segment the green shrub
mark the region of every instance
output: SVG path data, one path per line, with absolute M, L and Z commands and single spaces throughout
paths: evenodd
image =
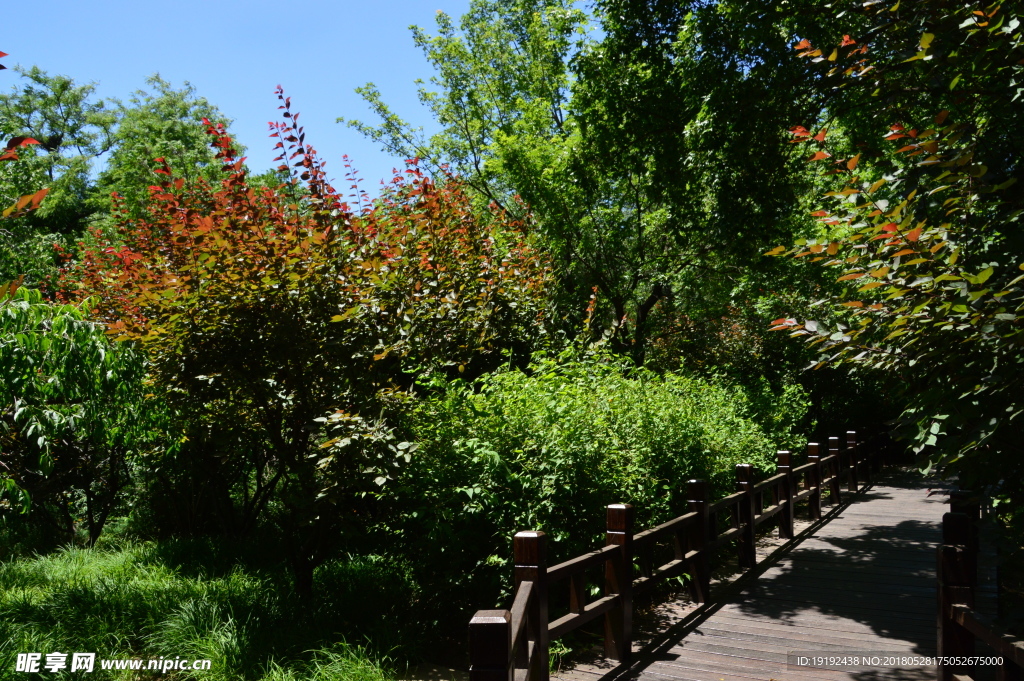
M 419 447 L 386 494 L 397 502 L 403 522 L 395 528 L 406 543 L 404 550 L 429 571 L 418 578 L 456 616 L 458 597 L 465 597 L 464 608 L 481 607 L 498 594 L 497 582 L 510 576 L 511 537 L 517 530 L 544 530 L 550 536 L 549 560 L 553 563 L 594 548 L 602 539 L 606 504 L 626 502 L 634 504 L 638 530 L 686 511 L 686 482 L 694 477 L 708 479 L 719 496 L 734 488 L 734 465 L 749 462 L 768 472 L 774 470 L 774 447 L 757 424 L 745 416 L 749 407 L 742 392 L 700 379 L 638 370 L 608 357 L 599 356 L 565 363 L 543 358 L 525 371 L 503 370 L 481 378 L 473 388 L 462 382 L 435 384 L 436 396 L 424 400 L 413 415 L 411 427 Z

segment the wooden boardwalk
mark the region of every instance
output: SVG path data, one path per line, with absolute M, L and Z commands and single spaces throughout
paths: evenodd
M 936 652 L 936 546 L 941 543 L 941 516 L 949 509 L 944 495 L 929 496 L 925 483 L 893 479 L 872 486 L 815 532 L 773 563 L 744 590 L 711 609 L 708 616 L 639 658 L 626 672 L 613 675 L 621 679 L 697 681 L 869 680 L 935 680 L 936 668 L 910 664 L 867 664 L 856 668 L 828 669 L 796 666 L 792 656 L 934 656 Z
M 550 678 L 560 681 L 814 681 L 925 681 L 941 675 L 944 680 L 990 681 L 997 670 L 1003 680 L 1023 678 L 1024 643 L 993 623 L 995 595 L 992 567 L 980 542 L 982 500 L 969 492 L 933 489 L 913 471 L 889 468 L 884 478 L 870 481 L 881 456 L 848 431 L 844 450 L 838 437 L 829 437 L 828 456 L 821 456 L 821 444 L 808 443 L 807 463 L 793 467 L 791 452 L 779 451 L 776 474 L 757 482 L 751 464 L 736 465 L 737 492 L 710 502 L 706 481 L 687 482 L 689 512 L 638 533 L 633 526 L 633 507 L 624 503 L 607 505 L 605 546 L 549 567 L 545 532 L 518 532 L 513 539 L 516 588 L 511 609 L 478 610 L 468 626 L 471 681 L 549 681 L 549 642 L 603 620 L 603 661 L 581 663 Z M 635 605 L 653 586 L 685 571 L 694 607 L 670 601 L 642 614 Z M 714 584 L 708 565 L 727 566 L 734 549 L 742 577 Z M 782 545 L 773 553 L 759 555 L 757 533 L 764 540 L 769 521 L 777 527 Z M 595 601 L 588 597 L 588 571 L 603 571 L 603 588 Z M 838 499 L 841 485 L 843 502 L 821 518 L 822 495 Z M 796 513 L 803 503 L 812 523 L 797 536 Z M 567 590 L 568 602 L 548 597 L 553 588 Z M 941 669 L 935 665 L 939 639 L 946 657 Z M 636 635 L 655 637 L 646 643 Z

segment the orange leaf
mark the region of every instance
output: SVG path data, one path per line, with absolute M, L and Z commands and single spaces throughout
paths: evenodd
M 32 200 L 33 196 L 32 194 L 27 194 L 20 197 L 16 203 L 14 210 L 19 211 L 27 205 Z
M 911 242 L 915 242 L 919 239 L 922 232 L 922 227 L 917 227 L 906 234 L 906 239 Z
M 802 50 L 811 47 L 810 41 L 806 39 L 800 40 L 800 42 L 793 46 L 793 49 L 798 50 Z
M 17 136 L 10 139 L 6 145 L 6 149 L 9 150 L 19 147 L 27 146 L 31 144 L 39 144 L 39 142 L 33 138 L 22 136 Z
M 50 188 L 44 188 L 31 195 L 31 210 L 37 209 L 43 199 L 47 194 Z
M 842 281 L 851 280 L 863 277 L 867 273 L 861 272 L 853 273 L 842 276 L 837 279 L 837 281 Z
M 904 255 L 917 253 L 912 249 L 902 249 L 894 254 L 890 257 L 898 257 Z
M 808 162 L 819 160 L 830 157 L 832 155 L 827 152 L 823 151 L 818 151 L 808 159 Z
M 847 169 L 851 171 L 855 169 L 861 157 L 860 152 L 856 156 L 851 159 L 846 163 Z

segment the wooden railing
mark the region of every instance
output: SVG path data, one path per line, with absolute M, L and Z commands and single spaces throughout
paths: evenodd
M 778 451 L 776 474 L 755 484 L 755 468 L 747 463 L 736 466 L 736 492 L 711 503 L 706 481 L 690 480 L 687 487 L 689 512 L 650 529 L 633 533 L 634 510 L 630 504 L 611 504 L 606 509 L 606 546 L 550 567 L 546 565 L 546 535 L 542 532 L 519 532 L 514 536 L 515 594 L 512 609 L 478 611 L 469 623 L 471 681 L 548 681 L 548 650 L 550 641 L 603 616 L 605 656 L 621 663 L 629 662 L 632 644 L 633 598 L 666 579 L 688 573 L 691 597 L 700 604 L 709 601 L 711 554 L 735 541 L 739 566 L 745 570 L 756 567 L 755 537 L 759 527 L 776 517 L 781 539 L 793 539 L 795 503 L 806 500 L 810 519 L 821 519 L 824 492 L 833 506 L 841 503 L 841 485 L 845 478 L 848 492 L 857 493 L 870 483 L 872 471 L 880 462 L 879 457 L 861 453 L 854 430 L 848 432 L 843 450 L 837 437 L 828 438 L 828 454 L 822 457 L 819 443 L 807 444 L 807 463 L 794 468 L 790 451 Z M 550 621 L 548 609 L 549 587 L 568 582 L 568 613 Z M 587 600 L 586 570 L 604 566 L 603 594 L 591 602 Z M 664 563 L 655 559 L 656 548 L 668 543 L 672 557 Z
M 996 625 L 986 616 L 974 609 L 977 584 L 979 547 L 977 525 L 980 516 L 978 503 L 969 501 L 969 496 L 954 493 L 951 497 L 951 512 L 943 515 L 943 544 L 938 548 L 937 565 L 938 587 L 938 641 L 939 681 L 975 681 L 971 671 L 979 668 L 978 662 L 990 662 L 990 660 L 979 659 L 975 647 L 977 641 L 981 641 L 989 647 L 1002 662 L 997 667 L 997 681 L 1022 681 L 1024 666 L 1024 641 L 1009 634 Z

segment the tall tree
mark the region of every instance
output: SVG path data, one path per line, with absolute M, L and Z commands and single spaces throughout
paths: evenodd
M 810 158 L 844 179 L 815 214 L 823 224 L 818 237 L 799 244 L 790 253 L 838 269 L 845 291 L 826 300 L 846 317 L 835 324 L 792 318 L 778 320 L 777 327 L 805 337 L 823 352 L 819 365 L 843 363 L 882 371 L 911 400 L 900 420 L 904 433 L 930 463 L 958 472 L 966 485 L 989 485 L 1018 500 L 1024 499 L 1021 447 L 1015 426 L 1022 412 L 1024 317 L 1024 240 L 1019 229 L 1024 197 L 1017 187 L 1024 134 L 1024 101 L 1019 88 L 1024 52 L 1019 3 L 999 0 L 982 8 L 929 2 L 875 3 L 869 9 L 875 29 L 831 45 L 802 40 L 794 46 L 808 62 L 809 76 L 838 92 L 825 113 L 846 125 L 847 134 L 814 136 L 803 127 L 793 132 L 817 147 Z M 875 133 L 863 141 L 859 136 L 865 126 Z
M 55 271 L 53 243 L 70 246 L 81 234 L 93 209 L 88 205 L 89 175 L 92 160 L 107 152 L 113 143 L 111 135 L 117 116 L 101 101 L 93 101 L 94 84 L 78 85 L 67 76 L 51 76 L 37 67 L 25 69 L 15 67 L 26 83 L 7 94 L 0 94 L 0 135 L 23 136 L 37 140 L 38 144 L 24 151 L 20 163 L 0 165 L 0 204 L 7 206 L 21 196 L 45 186 L 49 191 L 47 199 L 37 210 L 6 223 L 0 234 L 0 281 L 26 274 L 26 282 L 38 281 Z
M 142 217 L 150 197 L 149 187 L 155 183 L 154 158 L 172 158 L 176 175 L 192 186 L 202 177 L 207 183 L 216 184 L 226 176 L 209 145 L 203 118 L 228 127 L 231 121 L 203 97 L 198 96 L 194 87 L 188 81 L 178 90 L 155 73 L 146 80 L 152 91 L 137 90 L 127 103 L 117 101 L 118 123 L 111 136 L 112 148 L 104 170 L 99 174 L 93 204 L 97 210 L 109 213 L 111 209 L 111 192 L 121 195 L 122 205 L 134 219 Z
M 808 99 L 790 91 L 803 73 L 797 60 L 785 51 L 789 16 L 777 8 L 756 8 L 753 3 L 603 2 L 591 18 L 571 0 L 474 1 L 457 28 L 448 16 L 439 14 L 436 37 L 414 27 L 414 38 L 436 70 L 439 92 L 421 91 L 421 96 L 442 127 L 442 132 L 426 140 L 391 111 L 371 84 L 360 90 L 382 121 L 378 126 L 350 123 L 395 153 L 426 158 L 438 172 L 445 166 L 466 179 L 484 200 L 508 206 L 513 195 L 524 199 L 532 222 L 555 258 L 567 309 L 581 316 L 589 292 L 596 287 L 619 348 L 643 363 L 658 306 L 671 298 L 692 314 L 717 287 L 727 292 L 766 244 L 804 223 L 791 209 L 804 192 L 784 130 L 808 108 Z

